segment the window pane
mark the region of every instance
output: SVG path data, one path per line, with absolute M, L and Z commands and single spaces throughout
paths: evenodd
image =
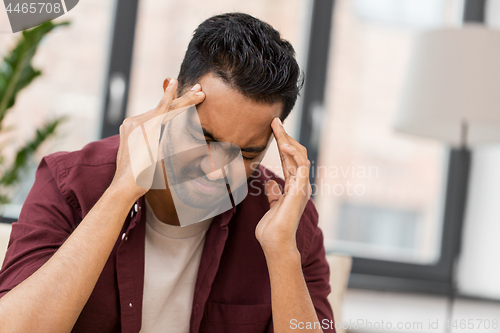
M 392 128 L 413 42 L 417 33 L 423 29 L 435 28 L 452 24 L 458 15 L 454 1 L 390 0 L 377 1 L 365 0 L 337 0 L 336 4 L 333 30 L 330 66 L 328 76 L 326 109 L 328 116 L 321 144 L 317 174 L 317 203 L 328 249 L 344 252 L 360 257 L 418 263 L 431 263 L 439 258 L 447 161 L 447 148 L 440 142 L 396 132 Z
M 13 157 L 18 146 L 34 138 L 36 129 L 41 127 L 45 122 L 59 116 L 68 116 L 57 132 L 57 136 L 49 141 L 39 151 L 38 158 L 56 151 L 73 151 L 81 148 L 86 144 L 99 138 L 100 118 L 108 52 L 110 32 L 114 7 L 114 0 L 86 0 L 79 2 L 75 8 L 63 16 L 55 20 L 55 22 L 70 21 L 70 26 L 58 28 L 48 34 L 41 43 L 33 60 L 34 67 L 42 70 L 42 75 L 33 80 L 31 84 L 19 94 L 13 107 L 9 112 L 5 120 L 5 127 L 11 126 L 16 129 L 11 133 L 9 145 L 3 151 L 6 156 Z M 11 205 L 5 208 L 5 216 L 16 218 L 23 202 L 34 180 L 34 164 Z M 2 56 L 12 49 L 22 33 L 10 34 L 0 34 L 0 52 Z

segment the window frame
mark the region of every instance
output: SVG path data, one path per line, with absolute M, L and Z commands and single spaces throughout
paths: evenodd
M 354 256 L 351 273 L 348 286 L 354 288 L 369 289 L 402 292 L 411 292 L 441 295 L 452 295 L 456 288 L 453 277 L 457 258 L 460 251 L 471 154 L 467 149 L 450 149 L 449 154 L 444 216 L 444 220 L 442 226 L 440 256 L 436 263 L 427 265 L 365 258 Z M 311 161 L 317 161 L 321 128 L 312 120 L 317 119 L 325 119 L 326 111 L 324 107 L 325 99 L 326 76 L 330 49 L 332 22 L 334 17 L 335 1 L 329 0 L 314 0 L 311 22 L 311 26 L 306 69 L 306 77 L 302 99 L 301 122 L 299 126 L 299 142 L 307 148 L 308 156 Z M 465 22 L 484 22 L 485 0 L 465 0 L 463 18 Z M 311 174 L 311 184 L 315 183 L 315 177 Z
M 105 79 L 105 84 L 106 90 L 101 113 L 101 130 L 100 139 L 119 134 L 119 128 L 126 116 L 127 107 L 133 56 L 133 51 L 137 18 L 139 0 L 115 0 L 115 5 L 111 45 L 108 60 L 107 73 Z M 120 85 L 117 92 L 113 93 L 112 88 L 114 82 Z

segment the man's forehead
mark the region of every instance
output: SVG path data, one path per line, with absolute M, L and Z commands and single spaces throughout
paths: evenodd
M 271 104 L 258 102 L 242 94 L 213 73 L 209 73 L 200 78 L 199 82 L 205 95 L 204 101 L 197 106 L 198 115 L 201 125 L 206 132 L 212 135 L 215 140 L 234 143 L 242 148 L 250 146 L 259 146 L 266 145 L 272 132 L 270 125 L 274 117 L 280 116 L 282 109 L 282 102 Z
M 203 113 L 198 113 L 198 117 L 193 114 L 192 124 L 192 128 L 199 131 L 201 130 L 204 136 L 211 140 L 221 142 L 230 142 L 239 146 L 242 150 L 250 152 L 259 152 L 265 149 L 272 131 L 270 123 L 256 124 L 251 124 L 249 120 L 245 122 L 238 120 L 238 124 L 234 124 L 229 120 L 222 120 L 216 119 L 217 115 L 209 117 L 203 117 Z M 248 130 L 243 130 L 244 127 Z

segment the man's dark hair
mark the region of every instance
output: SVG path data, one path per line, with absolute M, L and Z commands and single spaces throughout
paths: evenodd
M 213 73 L 222 79 L 235 90 L 257 102 L 271 103 L 282 102 L 284 107 L 280 119 L 284 120 L 293 108 L 302 84 L 299 66 L 295 58 L 295 51 L 289 42 L 281 38 L 280 33 L 268 24 L 256 18 L 244 13 L 229 13 L 211 17 L 200 24 L 196 30 L 190 42 L 180 69 L 178 78 L 180 91 L 187 87 L 195 84 L 197 80 L 206 74 Z

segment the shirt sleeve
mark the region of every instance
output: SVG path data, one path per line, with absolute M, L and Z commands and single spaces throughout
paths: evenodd
M 318 226 L 318 213 L 311 199 L 304 212 L 305 217 L 309 219 L 311 223 L 310 238 L 310 244 L 305 255 L 305 260 L 302 264 L 303 274 L 321 326 L 324 332 L 335 333 L 334 317 L 332 309 L 327 297 L 331 293 L 331 288 L 329 283 L 330 277 L 330 271 L 325 252 L 323 234 L 321 230 Z
M 41 162 L 37 170 L 35 182 L 22 208 L 18 221 L 13 223 L 8 248 L 0 274 L 0 298 L 31 275 L 46 262 L 64 242 L 75 228 L 78 217 L 78 213 L 68 202 L 60 190 L 56 181 L 60 176 L 56 167 L 56 160 L 51 156 L 47 156 Z
M 309 200 L 302 217 L 298 232 L 300 235 L 297 239 L 299 250 L 302 248 L 301 253 L 302 269 L 309 293 L 316 311 L 319 322 L 324 333 L 336 333 L 333 311 L 328 299 L 331 289 L 329 282 L 330 278 L 330 271 L 325 252 L 323 235 L 321 230 L 318 226 L 318 214 L 316 209 L 312 200 Z M 271 318 L 265 331 L 266 333 L 270 333 L 274 332 Z

